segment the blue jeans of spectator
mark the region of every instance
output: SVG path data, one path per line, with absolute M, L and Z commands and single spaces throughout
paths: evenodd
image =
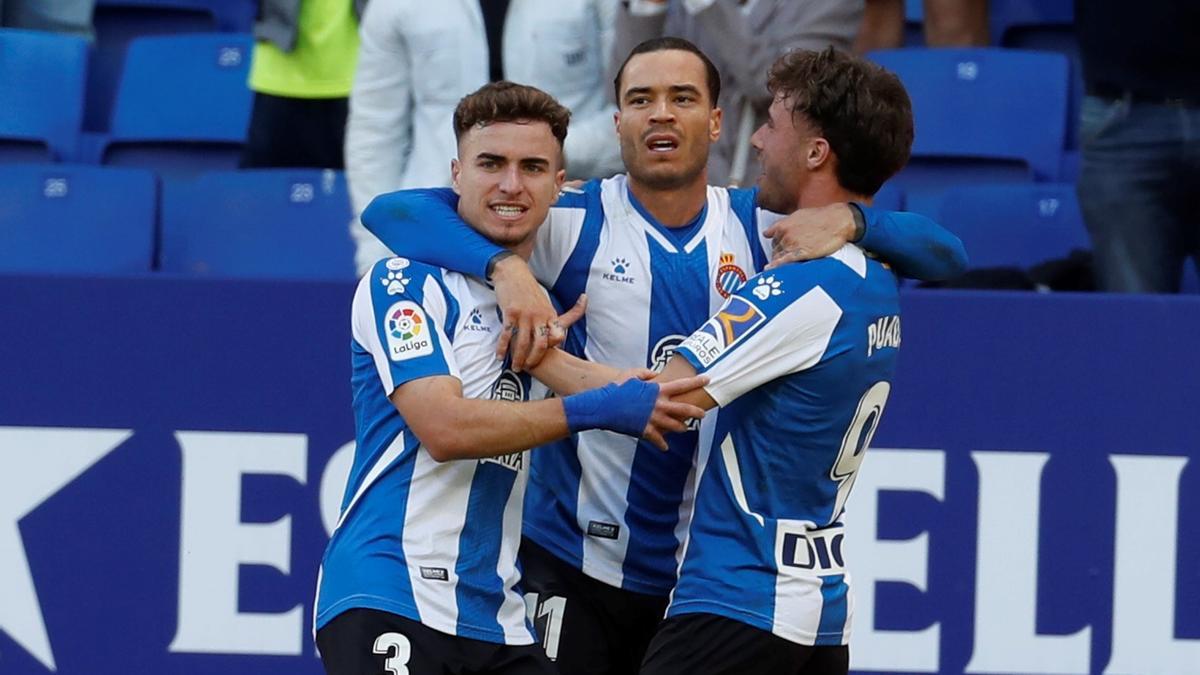
M 1179 292 L 1184 263 L 1189 256 L 1200 269 L 1200 107 L 1182 102 L 1140 102 L 1128 97 L 1113 99 L 1087 96 L 1082 105 L 1080 130 L 1082 155 L 1081 172 L 1077 188 L 1083 215 L 1092 239 L 1099 290 L 1117 292 L 1166 293 Z

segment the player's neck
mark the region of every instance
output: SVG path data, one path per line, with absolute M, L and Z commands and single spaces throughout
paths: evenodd
M 705 206 L 707 199 L 707 175 L 706 170 L 689 184 L 682 187 L 666 189 L 656 189 L 630 177 L 628 182 L 629 190 L 647 212 L 651 214 L 658 222 L 667 227 L 681 227 L 693 221 Z
M 798 195 L 798 204 L 803 208 L 816 208 L 841 203 L 854 202 L 870 204 L 870 198 L 847 189 L 841 186 L 833 175 L 822 175 L 814 178 L 801 188 Z

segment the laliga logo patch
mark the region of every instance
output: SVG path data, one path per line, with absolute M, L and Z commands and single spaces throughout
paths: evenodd
M 725 299 L 742 287 L 747 279 L 746 273 L 734 263 L 735 257 L 732 253 L 722 253 L 720 257 L 720 266 L 716 274 L 715 289 Z
M 720 312 L 684 341 L 682 345 L 694 354 L 704 367 L 710 366 L 724 353 L 766 320 L 764 313 L 749 301 L 737 296 L 731 296 Z
M 384 327 L 388 345 L 389 357 L 394 361 L 400 361 L 434 353 L 427 318 L 422 308 L 412 301 L 401 301 L 391 306 L 385 314 Z

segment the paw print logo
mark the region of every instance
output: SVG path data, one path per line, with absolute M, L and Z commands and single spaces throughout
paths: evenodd
M 470 318 L 470 322 L 473 324 L 478 325 L 482 324 L 482 319 L 480 313 L 478 309 L 474 309 L 471 313 Z
M 617 257 L 612 260 L 613 272 L 616 274 L 625 274 L 630 263 L 623 257 Z
M 387 295 L 395 295 L 403 293 L 409 280 L 404 277 L 402 271 L 396 270 L 388 272 L 386 276 L 380 279 L 380 283 L 387 288 Z
M 760 277 L 757 282 L 756 286 L 752 291 L 753 295 L 762 300 L 766 300 L 772 296 L 782 295 L 781 282 L 775 280 L 773 276 L 769 276 L 764 278 Z

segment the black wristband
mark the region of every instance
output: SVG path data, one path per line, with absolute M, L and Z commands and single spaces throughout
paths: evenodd
M 866 225 L 865 216 L 860 205 L 854 202 L 849 203 L 855 223 L 855 233 L 850 243 L 857 243 L 861 241 L 865 235 L 866 231 Z
M 494 255 L 487 263 L 485 273 L 485 277 L 487 281 L 492 281 L 493 274 L 497 265 L 505 259 L 516 254 L 510 250 L 503 250 Z

